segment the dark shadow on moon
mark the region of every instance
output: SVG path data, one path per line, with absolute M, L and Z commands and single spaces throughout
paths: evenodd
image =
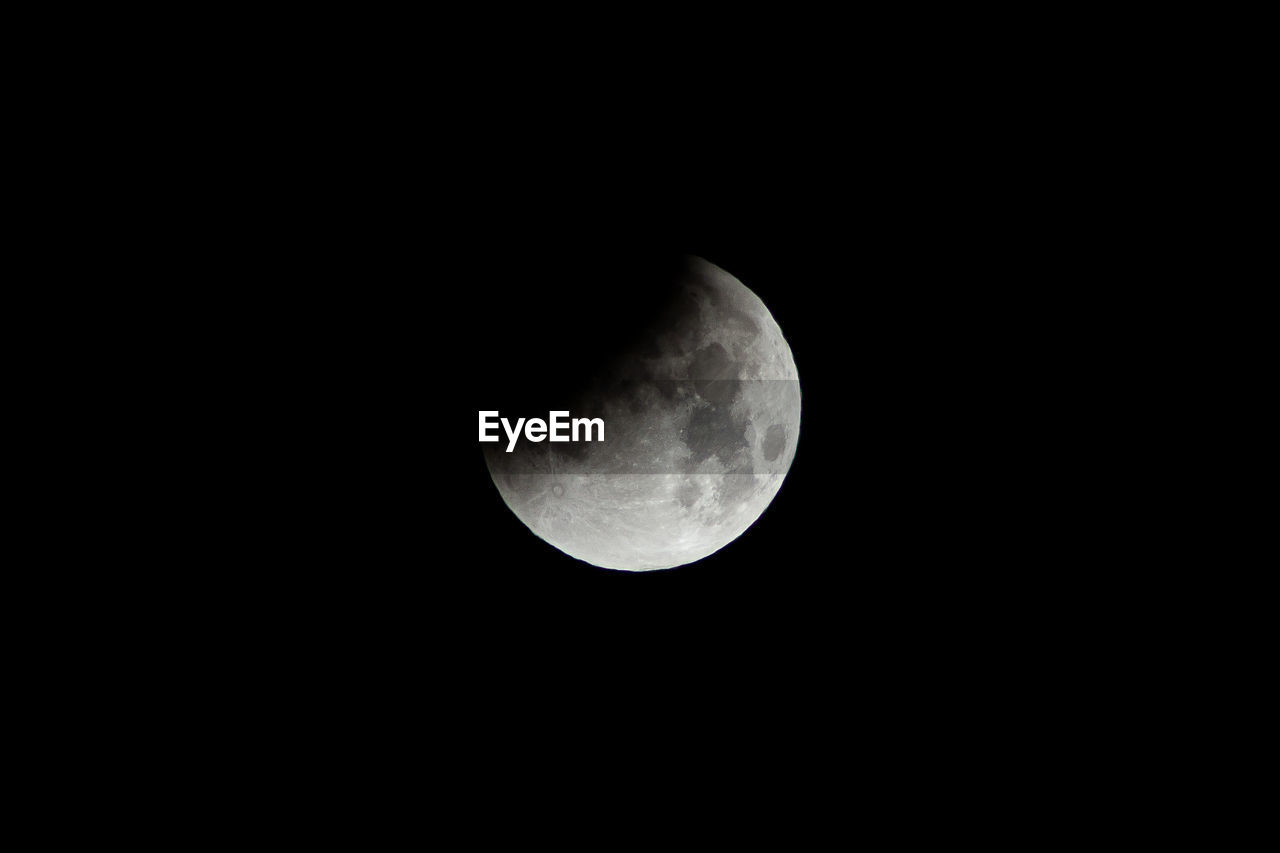
M 739 451 L 748 447 L 745 435 L 747 423 L 746 419 L 735 419 L 728 408 L 715 405 L 699 407 L 691 414 L 685 436 L 685 443 L 690 451 L 690 470 L 714 455 L 723 463 L 727 465 Z
M 786 427 L 782 424 L 773 424 L 768 429 L 761 447 L 764 458 L 768 461 L 775 461 L 786 445 Z

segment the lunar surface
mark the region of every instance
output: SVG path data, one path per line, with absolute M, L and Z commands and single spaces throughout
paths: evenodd
M 688 258 L 670 304 L 644 338 L 613 360 L 571 411 L 573 417 L 603 417 L 605 426 L 603 442 L 554 443 L 521 441 L 512 453 L 505 452 L 506 442 L 482 445 L 490 473 L 507 506 L 538 536 L 569 555 L 603 568 L 638 571 L 672 568 L 704 558 L 732 542 L 758 519 L 777 493 L 796 453 L 802 399 L 793 355 L 776 322 L 760 299 L 736 278 L 702 259 Z

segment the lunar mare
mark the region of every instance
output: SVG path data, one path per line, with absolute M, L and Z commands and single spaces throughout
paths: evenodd
M 731 543 L 758 519 L 777 493 L 791 465 L 799 436 L 801 397 L 793 355 L 776 322 L 758 297 L 734 277 L 702 259 L 688 258 L 670 308 L 645 341 L 613 362 L 610 372 L 580 401 L 608 424 L 604 441 L 591 444 L 521 444 L 512 454 L 484 444 L 488 469 L 505 503 L 536 535 L 569 555 L 601 567 L 637 571 L 671 568 L 701 559 Z

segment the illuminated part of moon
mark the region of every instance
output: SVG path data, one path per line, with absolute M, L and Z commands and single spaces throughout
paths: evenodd
M 756 521 L 776 495 L 794 459 L 799 433 L 801 401 L 798 376 L 790 348 L 763 302 L 736 278 L 702 259 L 688 258 L 673 305 L 645 343 L 617 360 L 614 371 L 587 402 L 605 419 L 604 442 L 563 444 L 523 442 L 510 454 L 502 443 L 483 445 L 489 471 L 505 503 L 535 534 L 569 555 L 601 567 L 635 571 L 671 568 L 699 560 L 731 543 Z

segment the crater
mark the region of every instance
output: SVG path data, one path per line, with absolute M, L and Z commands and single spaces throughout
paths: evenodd
M 767 461 L 775 461 L 786 445 L 786 427 L 782 424 L 773 424 L 768 429 L 761 446 L 762 454 Z
M 558 498 L 563 496 L 564 492 L 564 488 L 562 484 L 557 483 L 553 485 L 552 490 L 553 495 Z

